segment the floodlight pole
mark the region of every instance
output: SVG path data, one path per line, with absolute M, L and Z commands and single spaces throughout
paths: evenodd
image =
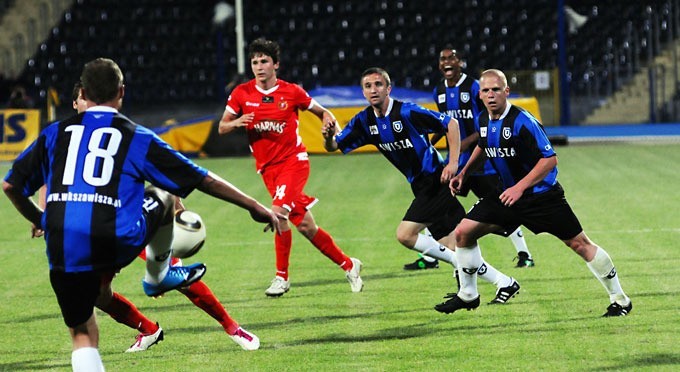
M 237 70 L 238 74 L 245 75 L 245 58 L 244 25 L 243 4 L 242 0 L 235 0 L 236 20 L 235 24 L 236 40 L 237 62 Z
M 559 75 L 560 121 L 560 125 L 570 125 L 571 118 L 570 103 L 567 58 L 566 30 L 565 1 L 563 0 L 558 0 L 557 7 L 557 26 L 558 48 L 558 54 L 557 58 Z

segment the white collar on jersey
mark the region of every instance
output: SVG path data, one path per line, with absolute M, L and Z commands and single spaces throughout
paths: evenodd
M 508 100 L 506 107 L 506 108 L 501 116 L 496 120 L 503 120 L 507 115 L 509 111 L 512 106 L 512 105 Z M 493 120 L 491 116 L 489 113 L 489 120 Z
M 85 110 L 88 111 L 107 112 L 118 112 L 118 110 L 112 107 L 108 106 L 97 105 L 97 106 L 90 107 Z
M 261 93 L 266 95 L 270 94 L 275 91 L 279 87 L 278 83 L 278 79 L 277 82 L 273 87 L 266 90 L 263 89 L 256 84 L 255 85 L 256 89 Z
M 394 100 L 390 97 L 388 95 L 387 100 L 388 98 L 389 102 L 386 112 L 381 116 L 388 117 L 390 113 L 393 106 L 393 104 Z M 374 107 L 374 113 L 376 117 L 381 117 L 380 112 L 378 112 Z
M 465 73 L 461 73 L 461 75 L 459 79 L 455 85 L 455 87 L 459 86 L 464 81 L 467 76 Z M 444 81 L 445 87 L 449 88 L 448 83 L 448 82 L 445 78 Z

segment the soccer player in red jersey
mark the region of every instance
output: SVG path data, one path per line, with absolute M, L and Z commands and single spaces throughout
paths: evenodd
M 243 126 L 247 133 L 251 151 L 256 161 L 256 167 L 272 197 L 272 210 L 286 216 L 302 235 L 324 254 L 344 270 L 353 292 L 360 292 L 364 286 L 360 274 L 362 264 L 360 260 L 348 257 L 335 243 L 332 237 L 317 225 L 310 210 L 318 200 L 304 193 L 304 187 L 310 174 L 310 166 L 306 149 L 298 133 L 298 110 L 309 110 L 324 122 L 336 122 L 333 114 L 309 96 L 301 86 L 276 78 L 279 65 L 280 46 L 275 42 L 261 38 L 252 42 L 249 47 L 249 57 L 254 79 L 239 85 L 234 89 L 228 99 L 225 111 L 219 124 L 219 134 L 225 134 Z M 292 235 L 289 224 L 282 224 L 282 230 L 275 237 L 276 275 L 270 286 L 264 293 L 268 296 L 281 296 L 289 290 L 289 259 L 292 242 Z

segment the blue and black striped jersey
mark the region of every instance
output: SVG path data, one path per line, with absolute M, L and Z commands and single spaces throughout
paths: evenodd
M 434 101 L 437 105 L 439 111 L 445 113 L 453 118 L 457 119 L 459 123 L 460 135 L 461 141 L 472 134 L 476 132 L 475 119 L 485 109 L 479 95 L 479 82 L 466 74 L 462 74 L 461 78 L 455 86 L 447 86 L 446 80 L 442 80 L 434 89 L 433 94 Z M 468 161 L 474 149 L 474 145 L 459 154 L 458 171 L 462 170 L 465 165 Z M 472 174 L 475 175 L 492 175 L 496 173 L 489 162 L 484 162 L 484 168 Z M 448 153 L 445 161 L 448 162 Z
M 347 153 L 359 147 L 369 144 L 374 145 L 395 167 L 401 171 L 410 183 L 420 174 L 432 174 L 442 169 L 445 164 L 439 152 L 430 144 L 428 134 L 433 133 L 445 133 L 450 120 L 449 116 L 422 107 L 413 103 L 391 100 L 390 105 L 384 117 L 377 117 L 372 107 L 368 107 L 353 117 L 348 124 L 335 138 L 339 148 L 343 153 Z
M 137 125 L 114 109 L 99 106 L 65 120 L 52 124 L 42 131 L 37 140 L 16 159 L 5 180 L 21 190 L 25 196 L 32 196 L 44 183 L 46 187 L 46 208 L 42 218 L 50 269 L 72 272 L 117 268 L 131 261 L 137 254 L 146 234 L 146 227 L 141 219 L 145 180 L 178 196 L 185 197 L 199 184 L 207 172 L 173 149 L 147 128 Z
M 497 120 L 491 120 L 488 114 L 481 114 L 478 121 L 478 129 L 480 133 L 480 138 L 478 143 L 498 174 L 500 178 L 503 189 L 510 188 L 529 173 L 540 159 L 557 156 L 541 124 L 529 113 L 523 109 L 509 103 L 506 112 Z M 529 189 L 525 190 L 525 194 L 538 194 L 549 190 L 557 184 L 557 167 L 554 167 L 544 179 Z

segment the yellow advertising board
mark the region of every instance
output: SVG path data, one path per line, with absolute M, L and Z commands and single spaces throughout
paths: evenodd
M 327 153 L 323 146 L 324 142 L 321 133 L 321 122 L 315 115 L 308 111 L 301 111 L 299 114 L 300 123 L 299 128 L 300 135 L 309 153 Z M 366 106 L 361 107 L 339 107 L 337 108 L 327 107 L 332 111 L 341 127 L 346 126 L 353 116 L 365 108 Z M 535 97 L 525 97 L 521 98 L 510 98 L 509 101 L 513 104 L 525 109 L 537 118 L 540 123 L 541 119 L 538 102 Z M 352 152 L 373 152 L 377 151 L 376 147 L 368 145 L 355 150 Z M 430 103 L 421 106 L 433 110 L 437 110 L 436 104 Z M 446 142 L 443 140 L 437 143 L 437 148 L 446 148 Z
M 195 119 L 194 121 L 168 125 L 151 129 L 162 139 L 175 149 L 187 155 L 199 155 L 203 146 L 206 142 L 210 134 L 213 125 L 214 117 Z
M 0 161 L 12 161 L 26 148 L 37 139 L 40 129 L 40 110 L 34 109 L 6 109 L 0 111 Z

